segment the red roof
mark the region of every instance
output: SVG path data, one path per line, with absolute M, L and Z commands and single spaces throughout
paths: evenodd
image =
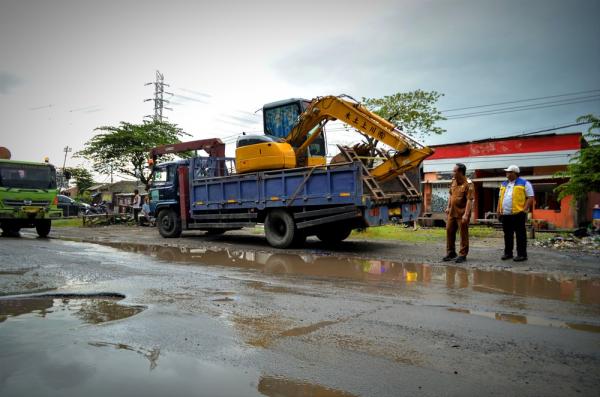
M 531 136 L 513 137 L 496 139 L 439 145 L 430 146 L 435 149 L 435 153 L 427 159 L 430 160 L 452 158 L 459 158 L 496 155 L 509 154 L 517 154 L 569 150 L 579 150 L 581 147 L 581 133 L 571 133 L 567 134 L 554 134 L 538 136 Z

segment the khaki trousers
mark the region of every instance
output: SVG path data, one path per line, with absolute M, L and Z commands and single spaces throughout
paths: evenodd
M 469 249 L 468 227 L 468 223 L 462 223 L 462 217 L 448 217 L 446 229 L 447 245 L 447 253 L 448 255 L 456 253 L 455 247 L 456 237 L 456 233 L 460 228 L 460 247 L 459 256 L 467 256 Z

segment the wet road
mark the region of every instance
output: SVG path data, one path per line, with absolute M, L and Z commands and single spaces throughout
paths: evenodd
M 0 238 L 0 396 L 132 395 L 273 396 L 524 395 L 596 395 L 600 384 L 600 279 L 578 274 L 552 274 L 457 268 L 437 265 L 309 254 L 276 253 L 257 250 L 171 247 L 124 243 L 104 245 L 38 239 L 26 234 L 21 238 Z

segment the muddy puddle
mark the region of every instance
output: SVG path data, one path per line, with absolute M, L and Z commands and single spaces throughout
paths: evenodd
M 85 323 L 90 324 L 96 324 L 123 319 L 135 315 L 145 309 L 146 307 L 122 305 L 118 302 L 125 297 L 117 294 L 105 294 L 107 295 L 95 294 L 90 296 L 70 294 L 47 294 L 49 295 L 23 296 L 4 298 L 0 298 L 0 322 L 6 321 L 9 317 L 16 317 L 27 314 L 32 314 L 36 316 L 44 318 L 52 313 L 63 312 L 68 313 L 80 319 Z
M 167 262 L 192 263 L 203 265 L 240 268 L 272 274 L 297 275 L 318 278 L 336 278 L 369 282 L 385 282 L 403 286 L 417 285 L 426 286 L 445 284 L 449 289 L 471 289 L 479 292 L 540 298 L 586 304 L 600 304 L 600 278 L 581 277 L 577 278 L 551 274 L 537 273 L 515 273 L 510 271 L 466 269 L 460 267 L 398 262 L 392 261 L 318 255 L 310 253 L 302 255 L 254 251 L 157 246 L 151 246 L 126 243 L 108 243 L 107 245 L 126 251 L 145 254 Z
M 587 332 L 600 333 L 600 326 L 591 324 L 567 322 L 557 320 L 548 318 L 510 313 L 480 311 L 458 308 L 448 308 L 447 311 L 483 317 L 515 324 L 523 324 L 553 327 L 573 329 Z
M 182 354 L 164 351 L 158 346 L 147 346 L 127 344 L 112 340 L 98 325 L 135 316 L 145 308 L 120 304 L 121 297 L 90 297 L 62 296 L 41 296 L 0 299 L 0 396 L 97 396 L 118 395 L 145 396 L 186 395 L 218 397 L 241 396 L 352 396 L 347 393 L 304 381 L 268 376 L 256 371 L 207 362 Z
M 296 380 L 291 380 L 284 378 L 264 376 L 260 379 L 257 390 L 266 396 L 273 397 L 280 397 L 284 396 L 289 397 L 352 397 L 356 395 L 346 392 Z

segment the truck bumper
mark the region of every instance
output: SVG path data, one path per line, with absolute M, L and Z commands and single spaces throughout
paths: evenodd
M 57 219 L 62 217 L 62 210 L 58 209 L 43 208 L 37 207 L 21 207 L 14 209 L 8 208 L 4 208 L 0 209 L 0 219 L 17 219 L 28 220 L 51 219 Z

